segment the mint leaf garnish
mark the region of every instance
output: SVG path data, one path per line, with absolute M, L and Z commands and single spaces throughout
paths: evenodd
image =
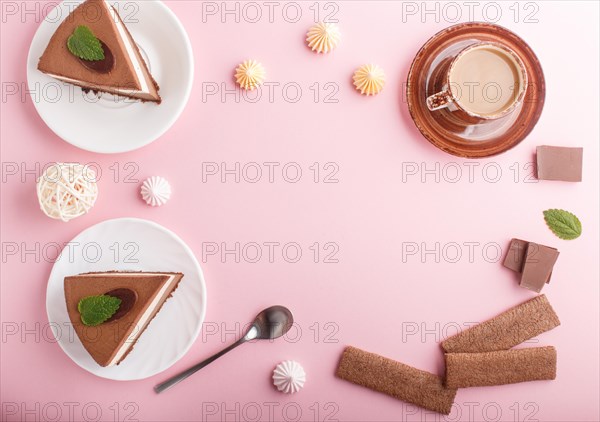
M 552 232 L 558 237 L 565 240 L 571 240 L 579 237 L 582 232 L 582 226 L 580 220 L 573 214 L 567 211 L 559 209 L 550 209 L 543 212 L 545 221 Z
M 121 299 L 112 296 L 104 295 L 100 295 L 96 296 L 89 296 L 80 300 L 78 304 L 78 310 L 80 313 L 82 323 L 88 326 L 95 326 L 101 324 L 113 316 L 119 308 L 121 304 Z
M 67 45 L 70 52 L 74 55 L 84 60 L 93 61 L 103 60 L 105 57 L 104 51 L 100 42 L 95 36 L 88 26 L 80 25 L 74 31 L 67 41 Z

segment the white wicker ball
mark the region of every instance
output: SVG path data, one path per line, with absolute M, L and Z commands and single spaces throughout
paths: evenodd
M 98 195 L 98 190 L 95 172 L 88 166 L 76 163 L 55 163 L 47 168 L 37 181 L 37 193 L 40 206 L 43 212 L 49 217 L 67 222 L 88 212 L 94 205 Z

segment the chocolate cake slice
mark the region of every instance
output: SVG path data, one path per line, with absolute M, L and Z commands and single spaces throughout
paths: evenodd
M 95 272 L 65 277 L 64 284 L 65 296 L 68 314 L 75 330 L 84 347 L 98 364 L 105 367 L 119 364 L 126 357 L 149 324 L 178 286 L 184 274 L 179 273 L 156 272 Z M 94 326 L 84 324 L 79 309 L 79 303 L 83 298 L 104 295 L 120 298 L 120 306 L 116 313 L 106 321 Z
M 40 71 L 59 80 L 79 86 L 83 89 L 106 93 L 139 100 L 160 103 L 159 86 L 153 78 L 134 40 L 115 9 L 105 0 L 86 0 L 71 12 L 58 27 L 40 59 L 38 65 Z M 92 61 L 83 60 L 70 52 L 67 43 L 69 38 L 77 28 L 83 26 L 87 27 L 100 42 L 105 56 L 104 60 Z

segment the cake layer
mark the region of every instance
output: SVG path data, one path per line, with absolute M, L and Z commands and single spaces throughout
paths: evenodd
M 48 75 L 58 80 L 72 84 L 88 90 L 103 92 L 124 97 L 132 98 L 147 101 L 154 101 L 156 98 L 149 93 L 145 93 L 134 89 L 130 89 L 122 88 L 115 86 L 102 86 L 98 85 L 92 86 L 81 81 L 66 77 L 52 74 L 48 73 Z

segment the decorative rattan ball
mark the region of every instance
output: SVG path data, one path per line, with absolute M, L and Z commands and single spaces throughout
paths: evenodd
M 98 189 L 96 181 L 96 174 L 90 167 L 75 163 L 55 163 L 47 168 L 38 180 L 37 185 L 37 193 L 40 206 L 43 212 L 49 217 L 67 222 L 88 212 L 94 205 L 98 195 Z

